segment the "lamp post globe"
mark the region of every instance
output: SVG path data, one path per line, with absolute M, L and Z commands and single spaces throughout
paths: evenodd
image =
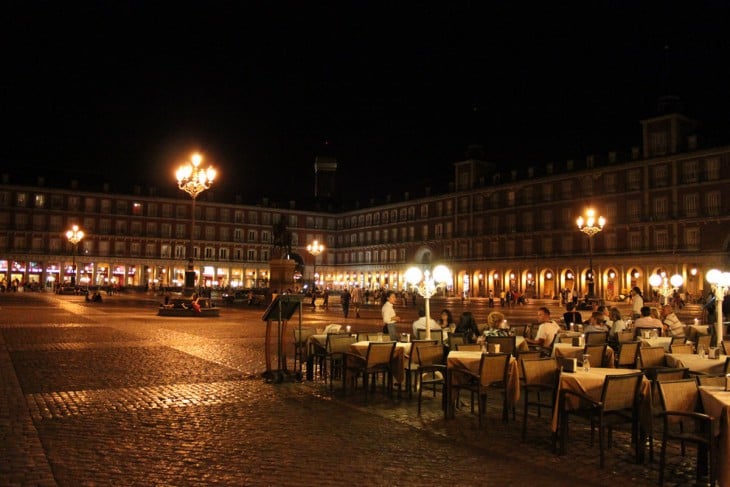
M 579 230 L 588 236 L 589 242 L 589 268 L 586 277 L 588 288 L 588 298 L 595 298 L 595 284 L 592 260 L 593 256 L 593 237 L 600 232 L 601 232 L 606 223 L 605 217 L 600 216 L 596 216 L 596 211 L 592 208 L 588 208 L 585 213 L 585 219 L 583 216 L 579 216 L 576 221 Z
M 83 231 L 79 229 L 78 225 L 73 225 L 71 229 L 66 232 L 66 236 L 69 242 L 73 245 L 72 264 L 72 268 L 71 285 L 74 286 L 76 285 L 76 274 L 77 272 L 75 259 L 77 251 L 77 246 L 79 242 L 83 239 L 85 235 Z
M 216 171 L 212 166 L 206 169 L 200 168 L 203 158 L 198 152 L 191 155 L 190 161 L 182 164 L 176 171 L 176 177 L 179 189 L 187 193 L 192 199 L 190 236 L 189 241 L 189 251 L 187 268 L 185 272 L 185 292 L 190 295 L 194 290 L 196 280 L 194 266 L 194 238 L 196 199 L 202 192 L 210 188 L 217 175 Z
M 317 256 L 319 256 L 325 249 L 324 245 L 318 242 L 318 240 L 314 240 L 313 242 L 307 245 L 307 250 L 313 257 L 313 285 L 312 292 L 315 293 L 316 291 L 317 280 L 316 265 Z

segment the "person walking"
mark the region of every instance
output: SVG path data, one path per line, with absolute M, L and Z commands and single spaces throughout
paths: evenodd
M 358 285 L 355 285 L 352 290 L 351 297 L 351 302 L 354 308 L 356 314 L 356 318 L 360 318 L 360 314 L 359 312 L 360 306 L 362 302 L 362 291 Z
M 342 292 L 341 298 L 341 302 L 344 318 L 348 318 L 349 311 L 351 299 L 351 295 L 349 291 L 346 289 Z

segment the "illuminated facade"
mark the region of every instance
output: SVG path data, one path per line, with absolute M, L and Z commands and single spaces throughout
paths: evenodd
M 321 282 L 333 289 L 357 283 L 365 288 L 406 288 L 405 270 L 413 264 L 447 264 L 454 278 L 449 287 L 454 293 L 480 297 L 512 289 L 531 297 L 552 298 L 566 288 L 585 295 L 589 262 L 589 240 L 576 228 L 575 218 L 591 206 L 607 219 L 604 230 L 593 238 L 593 262 L 596 296 L 611 300 L 635 285 L 649 292 L 648 276 L 655 273 L 679 274 L 685 279 L 682 291 L 697 295 L 708 287 L 703 276 L 711 268 L 729 269 L 730 239 L 730 146 L 698 148 L 693 121 L 675 113 L 643 121 L 643 149 L 635 148 L 626 160 L 613 153 L 604 158 L 590 157 L 579 163 L 550 164 L 520 172 L 499 173 L 485 161 L 469 160 L 456 163 L 453 191 L 436 195 L 404 198 L 355 210 L 329 213 L 259 205 L 226 204 L 204 199 L 197 201 L 194 234 L 195 270 L 208 286 L 267 287 L 273 224 L 283 217 L 292 235 L 292 250 L 303 258 L 306 270 L 301 282 L 311 282 L 312 263 L 305 246 L 316 239 L 327 247 L 316 263 Z M 75 223 L 86 233 L 76 256 L 77 282 L 93 285 L 156 286 L 182 285 L 189 250 L 191 201 L 143 194 L 139 189 L 128 195 L 83 191 L 76 187 L 18 186 L 5 175 L 0 183 L 0 279 L 7 285 L 16 280 L 45 288 L 71 280 L 73 249 L 64 234 Z

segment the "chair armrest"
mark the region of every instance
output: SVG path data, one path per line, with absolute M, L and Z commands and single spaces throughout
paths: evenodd
M 667 411 L 662 411 L 658 413 L 658 416 L 665 417 L 673 416 L 676 417 L 683 417 L 700 420 L 713 421 L 716 419 L 711 416 L 704 413 L 682 411 L 670 410 Z
M 561 396 L 564 403 L 565 396 L 570 395 L 577 397 L 589 403 L 595 407 L 599 407 L 603 404 L 599 401 L 597 401 L 590 397 L 582 393 L 570 390 L 561 390 Z

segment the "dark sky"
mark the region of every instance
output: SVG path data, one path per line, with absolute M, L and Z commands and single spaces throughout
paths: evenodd
M 639 119 L 655 115 L 657 98 L 670 91 L 680 95 L 690 114 L 703 122 L 702 134 L 723 137 L 730 128 L 730 8 L 720 1 L 664 2 L 548 2 L 466 1 L 423 2 L 367 1 L 166 2 L 146 1 L 57 2 L 13 1 L 3 4 L 0 112 L 5 122 L 0 147 L 0 163 L 5 168 L 27 168 L 31 172 L 80 168 L 105 177 L 175 189 L 174 170 L 194 148 L 202 151 L 221 173 L 220 189 L 254 200 L 264 196 L 293 199 L 312 196 L 314 157 L 328 153 L 337 157 L 339 188 L 351 196 L 367 197 L 445 184 L 452 176 L 452 162 L 463 160 L 467 144 L 483 144 L 486 158 L 505 170 L 628 149 L 640 141 Z

